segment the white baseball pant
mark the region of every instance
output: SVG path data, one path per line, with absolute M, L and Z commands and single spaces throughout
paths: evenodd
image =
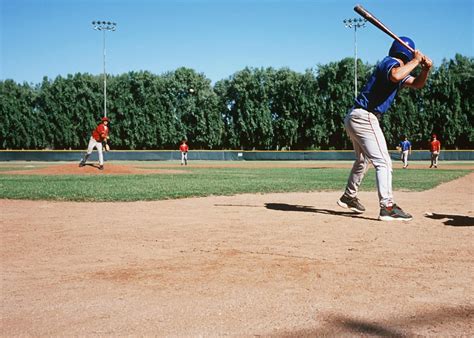
M 384 207 L 393 205 L 392 181 L 392 162 L 387 147 L 386 141 L 380 126 L 378 118 L 374 114 L 362 109 L 358 108 L 352 110 L 345 118 L 344 123 L 346 131 L 352 142 L 355 150 L 356 158 L 349 176 L 345 192 L 350 197 L 356 197 L 359 187 L 368 168 L 369 160 L 376 169 L 376 180 L 380 207 Z
M 97 141 L 91 136 L 88 146 L 87 155 L 86 154 L 87 158 L 93 151 L 94 147 L 97 148 L 99 160 L 99 165 L 103 165 L 104 162 L 103 157 L 103 149 L 102 142 Z
M 181 152 L 181 164 L 187 164 L 188 157 L 187 152 Z
M 409 150 L 404 150 L 406 151 L 402 151 L 401 158 L 404 164 L 404 167 L 407 167 L 408 165 L 408 160 Z

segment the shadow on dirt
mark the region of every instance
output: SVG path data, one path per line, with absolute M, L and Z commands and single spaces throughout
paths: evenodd
M 370 220 L 374 220 L 379 221 L 375 218 L 365 217 L 353 212 L 347 211 L 337 211 L 329 209 L 320 209 L 309 206 L 295 205 L 288 204 L 282 203 L 266 203 L 265 206 L 267 209 L 283 211 L 307 212 L 326 214 L 345 217 L 365 219 Z
M 470 226 L 474 226 L 474 217 L 460 215 L 440 214 L 434 213 L 430 213 L 432 214 L 425 215 L 425 217 L 438 220 L 444 219 L 448 219 L 442 223 L 446 225 L 459 227 Z
M 92 167 L 98 169 L 99 169 L 100 166 L 97 164 L 90 163 L 86 163 L 85 162 L 84 167 L 90 166 L 88 167 Z
M 420 312 L 413 315 L 405 316 L 397 316 L 392 319 L 387 319 L 382 321 L 330 314 L 326 316 L 323 314 L 321 319 L 323 323 L 321 327 L 313 329 L 306 329 L 290 332 L 283 332 L 273 335 L 277 337 L 290 337 L 345 336 L 361 336 L 400 337 L 416 335 L 416 329 L 428 326 L 447 325 L 461 325 L 464 327 L 470 327 L 474 314 L 474 306 L 459 306 L 457 307 L 443 307 L 430 311 Z

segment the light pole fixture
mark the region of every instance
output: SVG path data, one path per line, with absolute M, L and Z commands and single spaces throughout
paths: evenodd
M 366 19 L 358 18 L 354 18 L 352 19 L 344 19 L 343 22 L 344 23 L 346 28 L 350 28 L 350 29 L 354 28 L 354 96 L 356 99 L 357 95 L 357 28 L 364 28 L 366 25 L 367 20 Z
M 117 26 L 118 25 L 114 22 L 106 21 L 92 21 L 92 23 L 94 30 L 102 31 L 103 33 L 103 67 L 104 89 L 104 117 L 107 117 L 107 94 L 106 96 L 107 91 L 106 86 L 107 88 L 106 79 L 106 40 L 105 35 L 106 37 L 106 31 L 115 31 Z

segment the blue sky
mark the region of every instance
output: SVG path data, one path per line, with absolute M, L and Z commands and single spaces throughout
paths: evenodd
M 356 1 L 334 0 L 148 0 L 0 0 L 0 80 L 11 79 L 20 82 L 40 83 L 44 75 L 53 78 L 78 73 L 102 74 L 102 33 L 93 30 L 91 22 L 95 20 L 115 21 L 118 25 L 117 31 L 107 34 L 107 73 L 118 74 L 133 71 L 146 70 L 159 74 L 185 66 L 204 74 L 214 82 L 229 76 L 245 67 L 287 67 L 298 72 L 347 57 L 354 57 L 354 30 L 344 27 L 342 19 L 358 17 L 352 8 L 359 3 L 381 20 L 397 34 L 409 36 L 415 40 L 418 49 L 432 58 L 437 66 L 443 58 L 452 59 L 456 53 L 474 57 L 474 0 L 401 0 L 397 1 L 363 0 Z M 358 55 L 364 62 L 375 63 L 387 53 L 392 40 L 369 23 L 366 28 L 357 30 Z

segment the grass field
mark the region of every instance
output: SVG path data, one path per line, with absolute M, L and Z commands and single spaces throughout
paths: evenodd
M 308 167 L 276 168 L 246 167 L 204 168 L 188 166 L 189 167 L 177 167 L 184 173 L 168 174 L 126 175 L 94 175 L 90 176 L 72 175 L 19 175 L 3 174 L 5 167 L 0 167 L 0 198 L 11 199 L 90 201 L 124 201 L 157 200 L 216 195 L 230 195 L 248 193 L 327 191 L 343 191 L 349 172 L 348 168 L 318 168 Z M 393 177 L 393 190 L 421 191 L 433 188 L 442 183 L 458 178 L 471 172 L 470 170 L 405 170 L 395 169 Z M 362 185 L 361 190 L 375 190 L 375 172 L 370 168 Z M 161 167 L 157 164 L 152 166 L 142 167 L 148 169 L 156 169 Z M 9 166 L 7 170 L 28 168 Z M 161 164 L 162 169 L 170 166 Z

